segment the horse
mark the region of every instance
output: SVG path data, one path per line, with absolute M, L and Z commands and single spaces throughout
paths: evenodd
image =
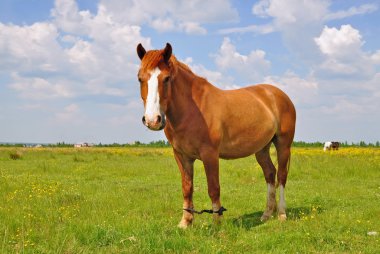
M 324 151 L 329 150 L 338 150 L 340 145 L 340 142 L 334 141 L 327 141 L 326 143 L 325 141 L 324 147 Z
M 277 209 L 276 190 L 279 186 L 278 220 L 286 220 L 285 187 L 290 164 L 291 148 L 295 131 L 296 112 L 293 103 L 285 93 L 274 86 L 267 84 L 261 84 L 233 90 L 222 90 L 208 82 L 205 78 L 198 76 L 185 64 L 179 61 L 172 53 L 172 47 L 168 42 L 164 49 L 146 51 L 140 42 L 137 47 L 137 55 L 141 61 L 138 76 L 141 96 L 144 106 L 143 124 L 151 130 L 159 131 L 163 129 L 168 140 L 172 146 L 175 159 L 182 177 L 183 212 L 179 227 L 185 228 L 192 224 L 196 212 L 193 202 L 193 167 L 195 159 L 201 160 L 204 166 L 208 187 L 208 192 L 211 202 L 213 217 L 215 222 L 219 223 L 225 209 L 221 206 L 220 195 L 219 172 L 219 158 L 226 159 L 235 159 L 249 156 L 255 154 L 256 159 L 263 171 L 267 185 L 267 199 L 266 208 L 261 217 L 262 222 L 268 220 Z M 270 156 L 270 149 L 272 142 L 277 150 L 278 168 L 277 172 Z

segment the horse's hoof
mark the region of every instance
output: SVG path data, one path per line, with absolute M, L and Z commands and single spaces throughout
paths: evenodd
M 286 214 L 279 214 L 278 216 L 278 220 L 281 221 L 286 221 L 287 217 Z
M 214 214 L 213 219 L 213 224 L 216 225 L 221 225 L 223 220 L 223 216 L 217 215 Z
M 181 220 L 179 224 L 178 223 L 178 228 L 185 229 L 187 229 L 192 223 L 185 220 Z
M 264 222 L 270 219 L 271 216 L 263 214 L 260 219 L 261 222 Z

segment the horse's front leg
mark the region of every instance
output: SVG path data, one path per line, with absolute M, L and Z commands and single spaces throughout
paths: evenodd
M 203 162 L 207 178 L 208 188 L 208 193 L 212 203 L 212 209 L 214 212 L 213 214 L 214 222 L 219 224 L 223 213 L 218 213 L 221 208 L 220 196 L 219 173 L 219 157 L 217 152 L 213 151 L 209 151 L 206 153 L 202 154 L 201 158 Z
M 194 218 L 192 210 L 194 209 L 193 202 L 192 197 L 193 199 L 193 169 L 194 159 L 191 159 L 184 155 L 174 150 L 174 155 L 180 171 L 182 179 L 182 189 L 184 201 L 183 202 L 183 215 L 178 227 L 183 228 L 187 228 L 192 222 Z

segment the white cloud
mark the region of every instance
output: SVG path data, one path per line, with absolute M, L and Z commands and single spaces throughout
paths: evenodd
M 179 27 L 185 31 L 186 33 L 191 34 L 196 34 L 203 35 L 207 33 L 207 30 L 205 28 L 201 27 L 199 23 L 195 22 L 182 22 Z
M 46 110 L 45 106 L 43 104 L 37 103 L 27 103 L 29 104 L 20 105 L 18 108 L 22 110 L 31 111 L 37 110 L 41 111 Z
M 205 24 L 220 22 L 234 22 L 238 20 L 238 11 L 232 7 L 229 0 L 217 0 L 203 1 L 199 0 L 193 1 L 182 0 L 178 1 L 170 0 L 163 3 L 158 1 L 144 0 L 137 1 L 131 0 L 124 1 L 112 0 L 102 0 L 100 4 L 112 17 L 115 22 L 132 24 L 141 26 L 147 24 L 153 28 L 160 32 L 166 32 L 171 31 L 184 32 L 190 34 L 206 34 L 207 30 L 202 26 Z
M 331 0 L 311 0 L 307 1 L 289 0 L 261 0 L 252 6 L 252 13 L 257 16 L 263 18 L 273 18 L 273 23 L 276 28 L 280 30 L 289 25 L 304 26 L 310 25 L 310 23 L 320 23 L 323 21 L 341 19 L 357 15 L 362 15 L 376 11 L 378 7 L 374 4 L 364 4 L 357 7 L 351 7 L 347 10 L 341 10 L 334 12 L 330 11 Z
M 307 79 L 303 79 L 293 72 L 291 71 L 287 71 L 281 76 L 269 76 L 265 77 L 264 83 L 271 84 L 276 86 L 283 90 L 292 100 L 297 106 L 304 105 L 311 105 L 315 103 L 318 99 L 319 86 L 317 80 L 312 76 L 307 77 Z
M 239 16 L 237 10 L 233 8 L 229 0 L 211 0 L 207 1 L 199 0 L 191 1 L 183 0 L 178 1 L 174 1 L 175 3 L 172 15 L 181 20 L 189 22 L 209 23 L 222 22 L 236 22 Z
M 166 17 L 164 18 L 159 18 L 155 19 L 151 22 L 151 26 L 156 30 L 159 32 L 165 32 L 172 31 L 176 29 L 176 26 L 174 20 L 170 18 Z
M 241 33 L 245 33 L 249 32 L 261 34 L 267 34 L 271 33 L 275 31 L 274 26 L 271 24 L 266 24 L 264 25 L 252 25 L 244 27 L 237 27 L 221 29 L 217 32 L 220 34 L 226 34 Z
M 158 18 L 153 20 L 150 24 L 151 26 L 159 32 L 169 32 L 173 31 L 182 32 L 182 31 L 188 34 L 197 35 L 202 35 L 207 34 L 207 30 L 200 25 L 199 23 L 195 22 L 184 22 L 176 23 L 176 21 L 171 18 L 165 17 L 167 18 Z
M 364 82 L 360 84 L 360 89 L 367 92 L 363 94 L 365 98 L 366 99 L 368 104 L 374 106 L 378 114 L 380 114 L 380 71 L 374 74 L 374 75 Z M 376 103 L 373 102 L 376 101 Z M 370 100 L 372 99 L 373 101 Z
M 56 113 L 56 120 L 59 122 L 67 122 L 74 123 L 82 122 L 83 118 L 82 120 L 80 116 L 79 118 L 80 110 L 80 109 L 78 105 L 76 104 L 70 104 L 64 108 L 62 112 L 60 112 Z
M 73 46 L 65 51 L 67 55 L 68 59 L 69 62 L 78 67 L 81 71 L 83 73 L 87 75 L 94 72 L 95 71 L 98 64 L 98 60 L 102 60 L 98 59 L 94 52 L 93 46 L 90 42 L 79 39 Z
M 78 6 L 75 0 L 55 0 L 55 8 L 51 10 L 51 14 L 54 19 L 56 25 L 61 29 L 66 32 L 81 35 L 88 34 L 89 30 L 87 23 L 93 18 L 92 14 L 88 11 L 79 11 Z
M 252 10 L 253 15 L 259 18 L 268 19 L 268 23 L 264 24 L 253 24 L 248 26 L 227 28 L 218 30 L 220 34 L 245 33 L 250 32 L 260 34 L 264 34 L 274 32 L 279 32 L 282 36 L 285 46 L 300 59 L 306 62 L 310 63 L 310 59 L 316 59 L 319 57 L 318 50 L 312 38 L 318 36 L 325 23 L 325 22 L 374 12 L 378 8 L 376 4 L 364 4 L 357 7 L 351 7 L 346 10 L 331 11 L 332 0 L 310 0 L 306 1 L 290 0 L 260 0 L 253 5 Z
M 325 15 L 324 19 L 327 20 L 332 20 L 341 19 L 357 15 L 361 15 L 374 12 L 375 11 L 378 9 L 378 6 L 374 4 L 364 4 L 358 7 L 351 7 L 347 10 L 340 10 L 336 12 L 332 12 Z
M 314 39 L 319 48 L 321 52 L 329 56 L 341 57 L 345 57 L 348 55 L 357 54 L 360 50 L 361 47 L 364 43 L 360 34 L 359 31 L 351 27 L 351 25 L 342 25 L 340 29 L 332 28 L 325 26 L 320 36 Z
M 231 76 L 227 76 L 222 73 L 222 72 L 210 70 L 205 67 L 201 64 L 197 64 L 193 63 L 193 59 L 191 57 L 187 57 L 183 62 L 188 65 L 193 72 L 197 75 L 206 79 L 212 84 L 220 88 L 225 89 L 238 88 L 238 86 L 234 84 L 234 80 Z
M 237 52 L 236 48 L 228 37 L 225 37 L 220 48 L 218 52 L 215 56 L 215 62 L 217 66 L 223 70 L 227 70 L 228 69 L 236 71 L 238 74 L 242 75 L 246 78 L 248 78 L 249 83 L 260 81 L 270 70 L 271 64 L 265 57 L 265 52 L 262 50 L 255 50 L 251 51 L 248 55 L 244 55 Z
M 261 0 L 253 5 L 252 12 L 255 16 L 266 19 L 270 19 L 269 23 L 259 25 L 255 24 L 243 27 L 237 27 L 219 30 L 219 33 L 225 34 L 232 33 L 243 33 L 250 32 L 262 34 L 265 34 L 273 32 L 279 32 L 283 33 L 286 40 L 291 40 L 291 37 L 297 35 L 299 40 L 304 41 L 305 36 L 303 36 L 303 32 L 315 31 L 315 26 L 321 25 L 323 17 L 328 13 L 329 0 L 311 0 L 307 1 L 289 0 Z
M 12 75 L 13 82 L 9 86 L 20 94 L 21 97 L 36 100 L 47 99 L 64 98 L 68 98 L 73 97 L 75 92 L 71 90 L 69 86 L 65 83 L 61 81 L 54 81 L 56 82 L 49 81 L 43 78 L 37 77 L 23 77 L 19 76 L 19 74 L 14 72 Z
M 119 112 L 119 114 L 115 116 L 113 116 L 107 119 L 108 123 L 114 126 L 123 126 L 127 124 L 141 124 L 140 120 L 142 117 L 144 110 L 143 104 L 142 100 L 136 99 L 132 99 L 126 104 L 119 105 L 111 104 L 106 104 L 102 106 L 108 110 Z
M 253 5 L 252 13 L 257 16 L 268 19 L 268 23 L 260 26 L 266 26 L 273 27 L 272 31 L 281 33 L 283 44 L 298 58 L 305 62 L 310 62 L 310 59 L 316 59 L 318 56 L 318 52 L 316 47 L 312 38 L 318 35 L 323 24 L 323 18 L 329 11 L 329 0 L 311 0 L 307 1 L 289 0 L 262 0 Z
M 364 42 L 359 31 L 350 25 L 343 25 L 338 29 L 333 27 L 331 28 L 325 26 L 319 37 L 314 38 L 316 44 L 321 52 L 325 55 L 325 59 L 319 67 L 320 68 L 319 73 L 326 74 L 340 75 L 361 78 L 365 77 L 368 78 L 374 75 L 376 70 L 375 65 L 377 62 L 378 52 L 373 54 L 363 51 L 362 47 Z
M 357 118 L 358 115 L 360 115 L 368 113 L 368 109 L 370 108 L 370 105 L 365 104 L 364 105 L 362 101 L 355 100 L 351 100 L 345 96 L 334 97 L 334 104 L 331 106 L 324 105 L 319 108 L 320 112 L 325 114 L 339 116 L 340 119 L 353 119 Z
M 373 54 L 371 55 L 371 59 L 374 64 L 380 64 L 380 50 L 378 50 Z
M 62 64 L 62 52 L 58 43 L 57 40 L 59 34 L 56 27 L 52 24 L 48 23 L 35 23 L 30 26 L 19 26 L 11 24 L 7 25 L 0 23 L 0 53 L 1 57 L 0 66 L 2 70 L 17 70 L 29 72 L 33 70 L 38 70 L 42 72 L 52 72 L 57 71 Z
M 274 23 L 276 27 L 280 27 L 286 26 L 290 24 L 296 24 L 294 23 L 305 25 L 312 22 L 319 21 L 321 17 L 327 13 L 328 9 L 329 1 L 325 0 L 311 0 L 307 1 L 289 0 L 262 0 L 253 5 L 252 12 L 257 16 L 265 18 L 270 17 L 274 18 Z
M 2 58 L 0 65 L 2 71 L 10 70 L 18 75 L 10 75 L 10 87 L 20 94 L 24 98 L 34 98 L 47 99 L 53 97 L 70 97 L 84 95 L 105 94 L 113 96 L 126 96 L 133 92 L 126 86 L 135 81 L 138 65 L 138 60 L 134 46 L 141 42 L 148 48 L 151 48 L 150 39 L 142 36 L 140 27 L 116 22 L 112 19 L 112 15 L 100 5 L 96 16 L 86 11 L 80 11 L 75 1 L 69 1 L 57 0 L 52 11 L 53 20 L 29 25 L 18 26 L 11 24 L 7 25 L 0 23 L 0 54 Z M 45 89 L 40 88 L 37 84 L 42 84 L 46 82 Z M 36 78 L 30 77 L 32 72 Z

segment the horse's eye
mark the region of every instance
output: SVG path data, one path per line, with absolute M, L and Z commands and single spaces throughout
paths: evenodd
M 168 77 L 165 77 L 163 81 L 165 83 L 163 84 L 168 84 L 168 83 L 170 80 L 170 76 L 166 76 Z
M 141 84 L 142 83 L 142 79 L 140 78 L 138 78 L 138 80 Z

